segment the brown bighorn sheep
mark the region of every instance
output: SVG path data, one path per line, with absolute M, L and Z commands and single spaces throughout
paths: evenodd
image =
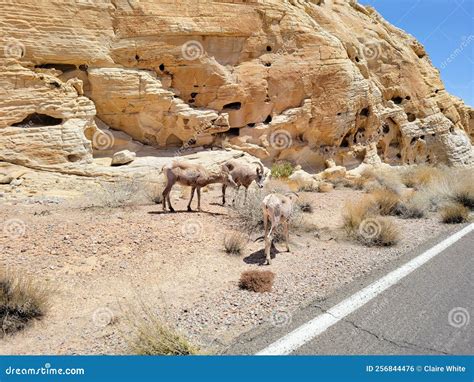
M 296 201 L 299 196 L 295 193 L 288 193 L 284 195 L 276 193 L 268 194 L 263 200 L 262 203 L 264 227 L 265 235 L 264 233 L 266 262 L 269 266 L 271 264 L 270 251 L 273 238 L 272 234 L 277 227 L 281 224 L 283 225 L 287 252 L 289 252 L 289 220 L 293 210 Z M 268 220 L 270 220 L 270 228 L 268 231 Z
M 255 181 L 258 187 L 262 189 L 265 178 L 265 171 L 264 167 L 261 163 L 256 161 L 251 163 L 258 165 L 255 169 L 251 164 L 246 163 L 233 159 L 231 159 L 223 164 L 228 168 L 231 175 L 237 186 L 236 195 L 242 185 L 245 189 L 245 201 L 247 197 L 248 188 L 253 181 Z M 227 186 L 226 184 L 222 184 L 222 204 L 225 205 L 225 194 Z M 235 195 L 234 197 L 233 203 L 235 200 Z
M 190 199 L 186 210 L 191 211 L 191 203 L 193 199 L 195 190 L 197 190 L 198 202 L 198 211 L 201 211 L 200 203 L 201 199 L 201 188 L 212 183 L 221 183 L 231 185 L 235 187 L 237 186 L 230 174 L 228 168 L 221 164 L 220 170 L 217 172 L 212 172 L 208 171 L 202 166 L 198 164 L 179 162 L 175 162 L 163 166 L 163 172 L 166 177 L 166 186 L 162 193 L 163 197 L 163 211 L 166 211 L 167 202 L 170 212 L 174 212 L 170 199 L 170 193 L 171 189 L 175 183 L 192 187 Z

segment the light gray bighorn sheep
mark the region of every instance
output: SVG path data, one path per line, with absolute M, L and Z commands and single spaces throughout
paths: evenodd
M 192 188 L 189 202 L 187 208 L 188 211 L 192 211 L 191 207 L 191 203 L 193 199 L 195 190 L 197 191 L 198 201 L 198 211 L 201 211 L 200 200 L 201 202 L 201 188 L 212 183 L 221 183 L 235 187 L 237 186 L 232 177 L 227 167 L 222 164 L 217 172 L 212 172 L 205 169 L 202 165 L 186 162 L 177 161 L 166 165 L 162 168 L 166 178 L 166 186 L 163 191 L 163 211 L 166 211 L 166 203 L 168 205 L 170 212 L 175 212 L 170 201 L 170 192 L 175 182 L 185 186 L 189 186 Z
M 266 262 L 269 266 L 271 263 L 270 251 L 273 238 L 272 234 L 274 231 L 280 224 L 283 226 L 287 252 L 289 252 L 289 220 L 298 197 L 297 193 L 288 193 L 284 194 L 275 193 L 271 193 L 264 198 L 262 202 L 264 229 L 265 250 Z M 268 229 L 268 221 L 270 221 L 270 229 Z
M 265 170 L 264 166 L 260 162 L 256 161 L 249 163 L 243 162 L 235 159 L 231 159 L 223 164 L 228 168 L 233 180 L 234 180 L 237 185 L 236 196 L 241 185 L 245 188 L 245 202 L 247 197 L 248 188 L 254 180 L 258 187 L 262 188 L 266 177 Z M 227 185 L 223 183 L 222 188 L 222 203 L 224 206 L 226 201 L 225 196 Z M 235 195 L 234 197 L 233 203 L 235 200 Z M 257 167 L 254 166 L 255 163 Z

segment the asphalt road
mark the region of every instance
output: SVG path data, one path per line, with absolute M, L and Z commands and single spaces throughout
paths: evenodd
M 293 352 L 294 354 L 474 354 L 474 231 L 471 232 L 372 300 Z M 283 327 L 261 327 L 242 336 L 227 352 L 231 354 L 254 354 L 306 322 L 321 314 L 341 301 L 402 264 L 410 260 L 410 256 L 400 260 L 400 264 L 396 264 L 350 286 L 324 301 L 316 301 L 292 316 L 291 323 Z M 431 240 L 411 255 L 412 259 L 449 235 Z

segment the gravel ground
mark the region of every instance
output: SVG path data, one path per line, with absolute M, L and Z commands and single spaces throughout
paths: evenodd
M 0 341 L 0 354 L 118 354 L 126 352 L 127 346 L 125 339 L 131 333 L 133 322 L 144 306 L 207 351 L 219 352 L 241 333 L 263 323 L 282 325 L 291 318 L 291 312 L 315 298 L 324 298 L 341 286 L 406 253 L 419 244 L 449 228 L 440 224 L 436 217 L 416 220 L 396 220 L 403 238 L 397 246 L 390 248 L 367 248 L 349 241 L 340 229 L 342 208 L 345 202 L 357 198 L 362 192 L 346 189 L 338 190 L 328 193 L 307 193 L 315 208 L 311 215 L 305 214 L 318 228 L 308 232 L 290 233 L 292 252 L 277 253 L 270 267 L 258 265 L 263 256 L 263 241 L 250 242 L 241 256 L 226 255 L 223 248 L 223 236 L 238 227 L 229 208 L 216 205 L 220 200 L 218 186 L 203 194 L 203 213 L 162 214 L 160 205 L 113 208 L 70 208 L 62 202 L 50 204 L 29 203 L 3 204 L 0 213 L 3 228 L 0 232 L 0 266 L 17 270 L 50 285 L 55 290 L 51 295 L 51 308 L 46 316 L 23 331 Z M 242 271 L 252 269 L 268 269 L 277 274 L 272 293 L 259 294 L 238 289 L 238 280 Z M 173 193 L 175 207 L 184 212 L 186 201 L 177 189 Z M 283 250 L 283 245 L 277 243 L 276 247 Z

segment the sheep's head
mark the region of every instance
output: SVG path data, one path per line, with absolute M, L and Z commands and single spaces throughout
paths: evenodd
M 255 163 L 259 166 L 256 169 L 256 177 L 255 181 L 259 188 L 263 188 L 265 179 L 266 179 L 266 175 L 265 170 L 263 166 L 260 162 L 253 162 Z
M 228 167 L 224 164 L 222 165 L 221 166 L 221 179 L 223 184 L 234 187 L 238 187 L 238 186 L 232 177 Z

